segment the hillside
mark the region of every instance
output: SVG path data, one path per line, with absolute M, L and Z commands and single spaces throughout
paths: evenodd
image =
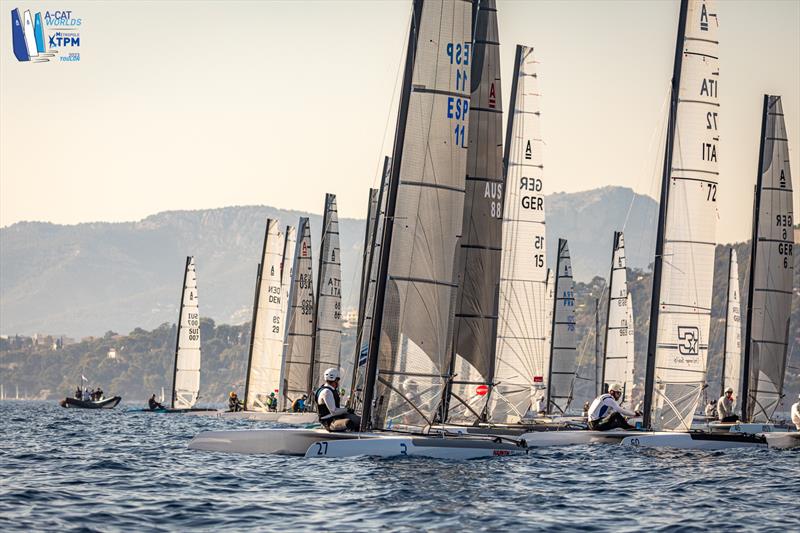
M 185 255 L 196 256 L 201 314 L 222 323 L 240 324 L 250 319 L 255 275 L 266 217 L 278 218 L 283 225 L 296 224 L 299 216 L 310 216 L 315 254 L 317 250 L 321 216 L 263 206 L 240 206 L 206 210 L 161 212 L 137 222 L 66 225 L 23 221 L 0 230 L 0 334 L 62 334 L 78 338 L 111 330 L 125 332 L 137 327 L 151 329 L 176 319 Z M 621 229 L 633 201 L 626 233 L 629 261 L 632 267 L 646 268 L 652 260 L 656 203 L 650 198 L 618 186 L 577 193 L 557 193 L 547 197 L 547 247 L 555 251 L 558 237 L 569 238 L 576 279 L 587 281 L 598 275 L 606 276 L 613 230 Z M 340 219 L 341 256 L 344 309 L 356 308 L 364 220 Z

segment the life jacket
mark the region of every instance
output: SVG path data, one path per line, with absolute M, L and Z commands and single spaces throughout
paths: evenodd
M 600 396 L 594 400 L 588 412 L 588 420 L 598 420 L 603 418 L 607 413 L 609 409 L 609 406 L 605 405 L 605 399 L 610 398 L 614 399 L 609 393 L 605 393 Z
M 326 383 L 319 387 L 315 393 L 315 400 L 317 404 L 319 419 L 322 420 L 326 416 L 331 414 L 327 406 L 324 401 L 320 403 L 320 395 L 325 388 L 332 391 L 334 397 L 335 407 L 338 408 L 340 407 L 340 396 L 337 390 Z

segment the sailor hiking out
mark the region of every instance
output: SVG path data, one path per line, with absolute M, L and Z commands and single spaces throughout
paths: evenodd
M 350 410 L 341 406 L 341 401 L 338 389 L 340 378 L 339 370 L 335 368 L 329 368 L 324 373 L 324 377 L 325 383 L 318 388 L 315 394 L 316 401 L 320 423 L 329 431 L 333 432 L 344 431 L 357 431 L 360 426 L 361 419 Z
M 625 429 L 634 429 L 627 421 L 625 417 L 639 416 L 641 413 L 627 410 L 621 407 L 618 402 L 622 394 L 622 386 L 618 384 L 614 384 L 609 388 L 609 392 L 601 395 L 594 400 L 588 410 L 588 424 L 590 429 L 600 431 L 605 431 L 618 428 Z
M 734 413 L 735 401 L 733 397 L 733 389 L 728 386 L 723 396 L 719 398 L 716 409 L 719 420 L 724 423 L 739 422 L 739 417 Z

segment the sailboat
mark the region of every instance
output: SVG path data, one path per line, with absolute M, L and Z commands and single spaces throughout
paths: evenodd
M 624 237 L 622 232 L 615 232 L 614 236 L 607 304 L 607 321 L 605 330 L 604 351 L 600 393 L 606 393 L 610 384 L 617 383 L 623 385 L 623 394 L 619 403 L 632 410 L 635 405 L 632 401 L 633 385 L 633 365 L 634 353 L 631 301 L 627 284 L 627 271 L 624 244 Z
M 32 58 L 38 56 L 34 24 L 30 10 L 26 10 L 24 13 L 24 33 L 25 43 L 27 48 L 28 56 Z
M 320 248 L 318 275 L 316 290 L 314 321 L 314 334 L 312 344 L 313 363 L 309 379 L 308 391 L 311 395 L 320 384 L 325 370 L 330 367 L 341 369 L 341 346 L 342 324 L 341 301 L 341 271 L 337 206 L 335 194 L 326 194 L 323 218 L 322 236 Z M 347 383 L 352 370 L 348 368 L 342 375 L 341 384 Z M 308 407 L 316 409 L 315 402 L 309 402 Z
M 145 409 L 143 411 L 176 413 L 197 412 L 215 412 L 211 409 L 196 408 L 195 405 L 200 395 L 201 343 L 199 306 L 195 260 L 193 256 L 187 256 L 185 266 L 177 330 L 170 406 L 156 409 Z
M 466 458 L 525 453 L 525 448 L 487 438 L 448 437 L 424 433 L 441 414 L 452 354 L 454 308 L 456 292 L 454 269 L 463 215 L 469 99 L 464 68 L 470 59 L 471 4 L 452 0 L 414 0 L 386 211 L 386 222 L 381 243 L 372 328 L 365 375 L 361 433 L 328 433 L 322 430 L 279 429 L 238 432 L 211 432 L 198 434 L 188 446 L 195 449 L 303 454 L 307 456 L 396 455 L 418 455 Z M 450 64 L 452 68 L 432 68 L 436 65 Z
M 29 61 L 30 57 L 26 41 L 25 28 L 22 16 L 21 16 L 18 8 L 16 8 L 11 11 L 12 24 L 12 44 L 14 54 L 18 61 Z
M 565 415 L 570 406 L 577 367 L 577 340 L 575 318 L 575 308 L 574 285 L 572 274 L 571 261 L 567 240 L 559 238 L 558 247 L 557 264 L 555 272 L 555 295 L 553 303 L 553 317 L 551 333 L 550 362 L 546 407 L 548 413 Z

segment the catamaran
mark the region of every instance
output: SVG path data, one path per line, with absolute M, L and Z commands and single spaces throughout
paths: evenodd
M 333 434 L 322 430 L 278 429 L 237 432 L 212 432 L 200 434 L 190 443 L 190 448 L 269 453 L 297 453 L 312 456 L 379 455 L 422 455 L 463 458 L 525 453 L 525 448 L 486 437 L 453 437 L 427 432 L 441 414 L 451 363 L 456 285 L 454 281 L 455 260 L 463 218 L 470 94 L 467 83 L 471 55 L 472 3 L 458 0 L 414 0 L 405 67 L 378 268 L 373 317 L 361 404 L 362 432 Z M 480 5 L 476 18 L 482 9 L 495 8 L 490 1 Z

